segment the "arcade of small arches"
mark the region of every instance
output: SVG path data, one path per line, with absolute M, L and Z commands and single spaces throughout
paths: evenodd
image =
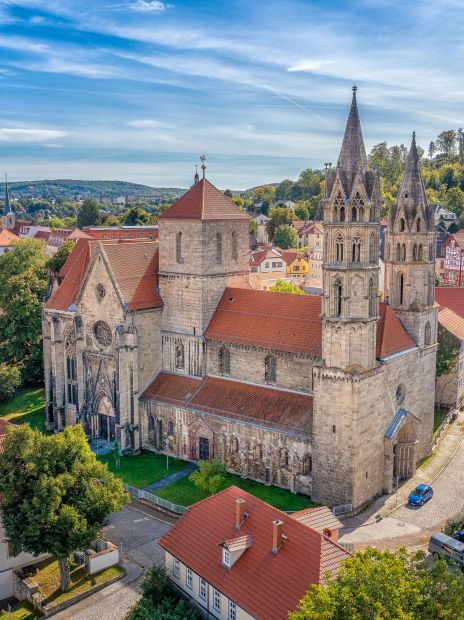
M 376 208 L 372 203 L 368 208 L 359 192 L 356 193 L 353 199 L 346 201 L 343 198 L 341 193 L 339 192 L 334 201 L 331 216 L 326 219 L 329 221 L 347 223 L 357 222 L 362 223 L 373 223 L 377 221 L 378 215 Z
M 433 260 L 434 256 L 434 252 L 433 243 L 431 242 L 428 247 L 428 255 L 422 243 L 415 243 L 411 245 L 410 259 L 414 262 L 423 262 L 429 260 Z M 407 250 L 407 244 L 403 243 L 397 243 L 395 251 L 395 260 L 398 262 L 405 262 L 409 258 Z M 391 247 L 388 243 L 387 250 L 387 260 L 390 260 L 391 256 Z
M 407 228 L 407 226 L 405 218 L 401 217 L 398 222 L 397 231 L 400 232 L 405 232 Z M 422 222 L 420 216 L 415 222 L 412 227 L 413 231 L 415 229 L 416 232 L 422 232 Z
M 339 263 L 344 263 L 347 259 L 354 263 L 367 262 L 373 265 L 377 265 L 378 257 L 378 246 L 374 232 L 370 232 L 366 256 L 365 247 L 362 235 L 360 231 L 356 231 L 351 241 L 345 238 L 344 234 L 341 230 L 337 230 L 333 235 L 332 252 L 332 261 Z M 347 246 L 352 248 L 350 252 L 345 251 Z
M 242 435 L 218 433 L 214 432 L 203 420 L 199 419 L 191 423 L 184 434 L 181 423 L 176 422 L 174 417 L 167 418 L 151 413 L 147 413 L 147 436 L 141 441 L 145 447 L 183 459 L 194 462 L 216 458 L 225 463 L 227 471 L 262 482 L 286 488 L 296 492 L 310 492 L 310 485 L 312 470 L 312 457 L 310 451 L 300 455 L 286 445 L 271 445 L 254 440 L 249 440 Z
M 183 234 L 180 230 L 176 235 L 175 240 L 175 246 L 176 262 L 181 265 L 184 261 L 183 242 Z M 216 249 L 215 258 L 217 264 L 222 264 L 223 258 L 223 236 L 221 232 L 216 232 Z M 238 237 L 236 232 L 234 229 L 230 235 L 231 251 L 231 255 L 232 261 L 237 262 L 238 260 Z

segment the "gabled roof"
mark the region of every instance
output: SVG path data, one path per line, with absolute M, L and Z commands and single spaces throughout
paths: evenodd
M 254 385 L 233 380 L 207 376 L 203 380 L 165 372 L 160 372 L 151 384 L 142 395 L 142 399 L 166 403 L 227 418 L 235 419 L 253 424 L 258 424 L 288 432 L 310 435 L 312 431 L 312 414 L 313 400 L 311 396 L 270 387 Z
M 464 229 L 461 229 L 456 232 L 452 234 L 450 234 L 446 240 L 443 245 L 446 247 L 450 244 L 453 239 L 459 248 L 464 249 Z
M 452 310 L 448 308 L 440 308 L 438 314 L 438 323 L 454 336 L 461 341 L 464 341 L 464 318 Z
M 145 239 L 130 243 L 123 243 L 119 241 L 99 242 L 95 240 L 80 239 L 77 243 L 60 272 L 59 276 L 61 283 L 44 306 L 48 309 L 69 310 L 70 306 L 75 303 L 83 280 L 94 252 L 99 250 L 105 255 L 122 295 L 124 302 L 129 310 L 137 310 L 161 307 L 162 302 L 157 290 L 158 284 L 158 245 Z
M 376 355 L 379 358 L 383 358 L 417 346 L 415 342 L 409 335 L 393 309 L 388 305 L 382 303 L 379 304 L 380 318 L 377 324 Z
M 309 508 L 292 513 L 291 517 L 307 526 L 312 528 L 321 533 L 322 533 L 324 529 L 337 530 L 343 527 L 343 525 L 327 506 L 319 506 L 317 507 Z
M 0 247 L 6 247 L 10 246 L 14 242 L 18 240 L 20 238 L 13 231 L 5 228 L 1 229 L 0 230 Z
M 343 561 L 352 556 L 333 541 L 237 487 L 232 486 L 192 506 L 160 541 L 160 546 L 194 571 L 257 620 L 287 620 L 288 612 L 295 610 L 311 584 L 322 584 L 328 568 L 336 576 Z M 230 569 L 221 563 L 221 542 L 239 534 L 252 536 L 252 544 Z M 237 499 L 245 499 L 245 510 L 250 514 L 239 530 L 235 529 L 235 503 Z M 276 518 L 283 522 L 282 531 L 286 537 L 278 551 L 273 554 L 273 522 Z
M 435 290 L 435 297 L 436 303 L 443 307 L 451 309 L 459 316 L 464 317 L 464 287 L 437 287 Z
M 158 217 L 158 220 L 169 219 L 173 218 L 182 219 L 217 220 L 237 220 L 250 219 L 248 215 L 241 211 L 238 207 L 213 185 L 206 179 L 202 179 L 196 183 L 168 209 L 163 214 Z

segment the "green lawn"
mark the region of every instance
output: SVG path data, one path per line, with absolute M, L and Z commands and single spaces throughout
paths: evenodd
M 35 620 L 39 618 L 39 614 L 26 602 L 21 602 L 23 603 L 19 603 L 13 607 L 11 612 L 0 612 L 0 620 Z
M 120 469 L 116 471 L 115 464 L 115 459 L 114 454 L 98 457 L 101 462 L 105 463 L 110 471 L 127 484 L 141 489 L 151 484 L 185 468 L 188 463 L 169 456 L 169 469 L 166 469 L 166 456 L 156 454 L 147 450 L 143 450 L 140 455 L 134 456 L 122 456 L 120 459 Z
M 317 505 L 306 496 L 291 493 L 291 492 L 277 487 L 269 486 L 247 479 L 243 479 L 238 476 L 231 474 L 226 474 L 224 483 L 221 486 L 220 490 L 228 487 L 234 485 L 254 495 L 260 499 L 281 510 L 290 511 L 294 511 Z M 155 494 L 177 505 L 188 506 L 201 500 L 209 496 L 205 492 L 199 489 L 187 477 L 180 480 L 158 490 Z
M 44 408 L 45 404 L 44 389 L 41 387 L 33 387 L 18 391 L 14 398 L 6 403 L 0 403 L 0 416 L 16 424 L 29 424 L 32 428 L 36 428 L 45 433 L 45 417 Z
M 433 436 L 435 437 L 436 433 L 437 433 L 440 426 L 441 426 L 445 419 L 449 411 L 450 410 L 444 409 L 440 409 L 435 411 L 434 422 L 434 431 Z

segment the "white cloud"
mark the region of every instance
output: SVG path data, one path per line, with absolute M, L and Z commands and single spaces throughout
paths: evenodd
M 130 10 L 138 12 L 163 12 L 172 6 L 158 0 L 136 0 L 136 2 L 129 6 Z
M 135 128 L 164 128 L 167 126 L 166 123 L 153 119 L 135 119 L 128 122 L 128 125 Z
M 21 142 L 25 143 L 30 142 L 41 142 L 66 136 L 66 132 L 58 130 L 37 129 L 27 128 L 16 128 L 0 127 L 0 141 L 7 142 Z

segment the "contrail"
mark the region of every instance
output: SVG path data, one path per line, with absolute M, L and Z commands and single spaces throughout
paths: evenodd
M 273 88 L 269 86 L 263 87 L 269 90 L 277 95 L 283 99 L 289 102 L 295 106 L 304 110 L 326 123 L 335 127 L 338 125 L 321 116 L 315 113 L 310 109 L 304 106 L 293 100 L 289 97 L 279 92 Z

